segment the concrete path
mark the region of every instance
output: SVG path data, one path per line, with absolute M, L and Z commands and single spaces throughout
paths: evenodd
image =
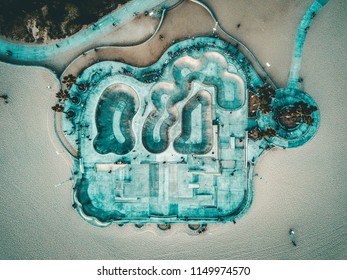
M 167 9 L 181 1 L 179 0 L 135 0 L 130 2 L 106 16 L 88 28 L 82 31 L 77 33 L 70 37 L 55 44 L 44 45 L 26 44 L 8 41 L 4 39 L 0 39 L 0 60 L 12 63 L 15 63 L 27 65 L 36 65 L 43 61 L 53 60 L 56 57 L 62 55 L 73 48 L 83 48 L 83 46 L 88 45 L 90 41 L 96 41 L 103 36 L 111 31 L 115 28 L 114 24 L 122 25 L 132 20 L 136 14 L 155 10 L 156 15 L 162 9 Z
M 313 2 L 313 3 L 306 12 L 301 21 L 297 31 L 295 44 L 294 47 L 294 52 L 292 60 L 291 65 L 290 73 L 288 81 L 288 88 L 299 88 L 299 77 L 302 57 L 303 49 L 307 33 L 310 26 L 314 18 L 318 12 L 323 6 L 329 2 L 329 0 L 317 0 Z

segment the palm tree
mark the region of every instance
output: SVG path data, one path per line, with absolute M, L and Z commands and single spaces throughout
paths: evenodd
M 260 100 L 259 109 L 265 114 L 267 114 L 271 112 L 271 108 L 270 103 L 269 104 L 266 100 L 262 99 Z
M 72 85 L 76 83 L 76 81 L 77 77 L 72 74 L 68 74 L 68 75 L 63 77 L 62 83 L 66 84 L 71 86 Z
M 275 89 L 269 84 L 265 83 L 261 86 L 258 86 L 257 89 L 257 95 L 259 99 L 259 110 L 260 110 L 265 114 L 270 113 L 272 109 L 271 106 L 272 100 L 275 95 Z
M 268 128 L 264 131 L 261 130 L 260 133 L 261 137 L 264 138 L 271 138 L 276 136 L 276 131 L 272 128 Z
M 271 128 L 267 128 L 266 130 L 262 130 L 258 127 L 255 127 L 255 128 L 249 131 L 248 134 L 249 138 L 256 140 L 260 140 L 264 138 L 271 138 L 276 136 L 277 135 L 275 129 Z
M 51 107 L 53 111 L 58 112 L 63 112 L 64 110 L 64 106 L 60 104 L 56 104 L 52 107 Z
M 278 115 L 278 119 L 285 125 L 294 126 L 303 123 L 307 123 L 305 124 L 311 125 L 315 122 L 311 114 L 319 109 L 315 106 L 311 106 L 305 102 L 303 101 L 298 101 L 293 104 L 293 106 L 289 106 L 285 108 L 284 108 L 277 113 Z
M 273 98 L 275 95 L 275 90 L 270 84 L 266 83 L 265 82 L 262 86 L 258 86 L 258 92 L 259 96 L 264 96 L 266 98 Z
M 69 100 L 70 96 L 69 91 L 65 89 L 64 91 L 62 90 L 60 90 L 60 91 L 56 93 L 56 97 L 58 98 L 59 102 L 65 102 L 68 98 Z

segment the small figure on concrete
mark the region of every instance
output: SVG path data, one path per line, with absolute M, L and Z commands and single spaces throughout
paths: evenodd
M 297 246 L 295 239 L 295 233 L 293 229 L 290 229 L 289 231 L 289 235 L 291 239 L 292 244 L 295 246 Z

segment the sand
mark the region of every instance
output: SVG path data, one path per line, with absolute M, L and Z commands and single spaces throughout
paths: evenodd
M 347 215 L 346 207 L 347 123 L 343 118 L 347 113 L 346 78 L 346 66 L 346 6 L 343 0 L 332 0 L 317 16 L 309 32 L 305 46 L 302 65 L 303 89 L 309 93 L 318 104 L 321 111 L 321 125 L 317 135 L 303 147 L 291 150 L 277 149 L 269 152 L 257 163 L 254 201 L 248 213 L 238 223 L 210 226 L 206 234 L 191 237 L 183 230 L 184 226 L 173 225 L 170 232 L 161 232 L 148 225 L 138 230 L 131 225 L 96 228 L 83 221 L 71 207 L 71 183 L 54 186 L 70 177 L 71 160 L 59 145 L 52 131 L 52 113 L 50 108 L 54 103 L 54 93 L 58 87 L 57 81 L 49 71 L 36 67 L 23 67 L 0 63 L 0 93 L 9 94 L 9 105 L 0 100 L 0 218 L 0 259 L 347 259 L 346 225 Z M 269 74 L 280 87 L 286 86 L 296 28 L 301 18 L 311 1 L 268 0 L 266 6 L 257 5 L 258 1 L 219 1 L 205 0 L 214 10 L 221 25 L 246 44 L 257 56 L 260 61 L 270 63 Z M 174 34 L 190 35 L 195 30 L 201 32 L 213 22 L 206 19 L 205 25 L 200 27 L 207 12 L 186 2 L 187 9 L 177 8 L 168 14 L 167 20 L 163 26 L 167 40 Z M 297 248 L 291 245 L 288 233 L 290 226 L 297 230 Z M 164 43 L 154 39 L 150 44 L 154 47 Z M 175 11 L 179 15 L 177 24 L 173 24 Z M 185 32 L 182 26 L 186 23 L 191 25 Z M 187 18 L 194 11 L 195 21 Z M 154 57 L 161 52 L 150 50 Z M 241 22 L 240 28 L 235 27 Z

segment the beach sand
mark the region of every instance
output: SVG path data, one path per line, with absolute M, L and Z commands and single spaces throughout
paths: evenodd
M 161 232 L 150 225 L 140 230 L 131 225 L 96 228 L 83 221 L 71 206 L 72 200 L 71 182 L 54 187 L 70 177 L 71 161 L 58 142 L 52 130 L 53 114 L 50 108 L 54 103 L 54 94 L 58 88 L 58 83 L 50 71 L 37 67 L 23 67 L 0 63 L 0 94 L 9 94 L 9 105 L 0 100 L 0 237 L 0 259 L 347 259 L 346 225 L 347 217 L 346 205 L 347 123 L 344 119 L 347 113 L 346 70 L 346 6 L 343 0 L 332 0 L 317 16 L 309 32 L 304 50 L 302 69 L 303 89 L 311 95 L 319 106 L 321 114 L 321 124 L 317 134 L 310 142 L 299 148 L 291 150 L 276 149 L 269 152 L 257 162 L 253 204 L 247 214 L 235 224 L 211 225 L 205 234 L 193 237 L 187 234 L 183 225 L 173 225 L 170 232 Z M 296 30 L 301 17 L 312 1 L 284 1 L 270 0 L 266 6 L 258 5 L 256 0 L 248 1 L 206 1 L 213 8 L 221 25 L 249 47 L 263 64 L 270 62 L 269 74 L 280 88 L 286 86 Z M 213 22 L 206 17 L 206 12 L 190 3 L 185 3 L 187 10 L 180 6 L 169 13 L 163 27 L 166 41 L 175 36 L 187 36 L 194 32 L 207 32 Z M 156 38 L 141 50 L 152 59 L 160 53 L 160 48 L 166 48 L 164 43 Z M 292 246 L 288 234 L 290 227 L 296 228 L 298 247 Z M 194 19 L 186 18 L 194 12 Z M 184 32 L 184 24 L 191 25 Z M 174 13 L 181 15 L 178 19 Z M 241 22 L 240 28 L 235 27 Z

